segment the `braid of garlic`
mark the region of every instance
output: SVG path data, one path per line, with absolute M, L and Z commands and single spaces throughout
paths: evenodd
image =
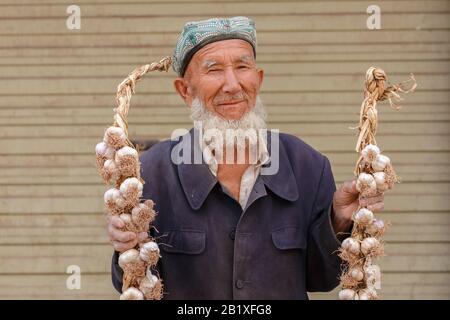
M 158 71 L 163 71 L 167 72 L 172 62 L 171 57 L 166 57 L 158 62 L 154 62 L 137 68 L 126 78 L 118 85 L 117 89 L 116 100 L 117 108 L 114 110 L 116 113 L 114 117 L 114 125 L 119 127 L 123 129 L 128 138 L 128 126 L 127 119 L 128 113 L 130 106 L 131 97 L 135 92 L 135 88 L 136 84 L 146 73 L 157 70 Z M 132 143 L 127 139 L 127 144 L 132 147 Z
M 389 100 L 391 106 L 398 110 L 400 108 L 394 104 L 393 100 L 402 100 L 398 93 L 408 93 L 414 91 L 417 85 L 412 73 L 410 79 L 397 85 L 385 87 L 386 75 L 382 69 L 371 67 L 366 72 L 364 99 L 361 107 L 359 124 L 356 128 L 360 131 L 356 145 L 356 150 L 360 155 L 355 168 L 354 173 L 357 178 L 356 187 L 360 194 L 359 198 L 374 196 L 392 188 L 398 179 L 389 158 L 381 153 L 375 139 L 378 124 L 377 101 Z M 379 298 L 376 289 L 380 289 L 381 273 L 379 267 L 373 264 L 374 259 L 384 254 L 384 246 L 381 238 L 385 232 L 386 224 L 381 220 L 375 218 L 373 212 L 360 205 L 352 217 L 354 224 L 351 236 L 343 241 L 339 251 L 339 255 L 345 263 L 341 277 L 340 276 L 342 289 L 339 293 L 339 300 L 373 300 Z M 405 84 L 410 81 L 414 82 L 409 89 L 405 89 Z
M 96 152 L 97 168 L 105 183 L 115 185 L 104 193 L 104 200 L 108 215 L 117 215 L 125 224 L 124 230 L 137 233 L 149 231 L 150 225 L 155 219 L 156 214 L 153 208 L 154 204 L 151 200 L 141 201 L 144 181 L 140 178 L 140 164 L 138 152 L 129 139 L 127 118 L 130 106 L 131 97 L 134 92 L 136 84 L 146 73 L 156 70 L 161 71 L 168 71 L 171 64 L 171 57 L 166 57 L 159 62 L 145 65 L 136 69 L 118 85 L 116 99 L 117 106 L 114 110 L 114 124 L 105 131 L 103 141 L 96 145 Z M 163 291 L 162 280 L 152 273 L 152 267 L 156 266 L 160 257 L 159 245 L 152 238 L 148 238 L 137 245 L 139 247 L 122 252 L 119 257 L 119 266 L 124 270 L 123 283 L 123 292 L 120 299 L 131 300 L 141 300 L 145 299 L 158 300 L 162 298 Z

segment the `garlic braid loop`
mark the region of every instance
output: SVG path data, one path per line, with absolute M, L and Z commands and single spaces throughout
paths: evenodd
M 410 79 L 400 83 L 400 84 L 385 87 L 386 75 L 383 69 L 375 67 L 370 67 L 366 73 L 364 97 L 360 112 L 360 119 L 358 127 L 359 131 L 359 135 L 355 149 L 357 152 L 361 152 L 364 147 L 369 144 L 376 144 L 375 137 L 377 130 L 378 119 L 376 105 L 377 107 L 377 101 L 389 100 L 390 106 L 396 109 L 401 109 L 393 101 L 394 99 L 400 101 L 402 99 L 397 92 L 406 93 L 414 91 L 417 86 L 414 76 L 411 73 Z M 414 84 L 407 90 L 405 86 L 410 80 Z
M 115 113 L 114 120 L 114 126 L 121 127 L 124 131 L 127 137 L 127 143 L 130 147 L 134 147 L 129 139 L 128 141 L 128 125 L 127 118 L 131 100 L 132 94 L 136 93 L 135 92 L 135 88 L 136 84 L 146 73 L 154 71 L 163 71 L 167 72 L 172 62 L 172 58 L 169 56 L 164 58 L 158 62 L 154 62 L 137 68 L 130 73 L 128 77 L 123 80 L 118 86 L 117 89 L 116 100 L 117 108 L 114 109 Z

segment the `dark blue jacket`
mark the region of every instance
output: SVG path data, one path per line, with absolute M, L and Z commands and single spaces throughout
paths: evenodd
M 340 269 L 340 260 L 335 253 L 340 244 L 333 231 L 330 220 L 335 183 L 328 159 L 295 136 L 280 133 L 279 169 L 276 175 L 259 175 L 245 209 L 225 192 L 206 164 L 174 164 L 171 160 L 171 151 L 183 138 L 176 141 L 167 140 L 155 145 L 141 156 L 142 176 L 145 181 L 143 197 L 154 201 L 158 215 L 154 224 L 159 233 L 154 234 L 159 241 L 162 257 L 157 267 L 165 285 L 165 299 L 308 299 L 307 291 L 329 291 L 337 286 Z M 122 284 L 122 271 L 117 263 L 118 254 L 114 252 L 112 266 L 112 282 L 120 293 Z M 193 129 L 187 134 L 192 137 Z

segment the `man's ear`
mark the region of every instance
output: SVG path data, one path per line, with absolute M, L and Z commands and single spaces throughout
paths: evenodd
M 189 91 L 190 91 L 185 78 L 184 78 L 179 77 L 174 80 L 174 86 L 176 90 L 180 96 L 185 102 L 188 105 L 190 105 L 192 101 L 192 98 Z
M 259 88 L 257 89 L 260 89 L 262 85 L 264 78 L 264 70 L 259 68 L 258 67 L 257 71 L 259 79 Z

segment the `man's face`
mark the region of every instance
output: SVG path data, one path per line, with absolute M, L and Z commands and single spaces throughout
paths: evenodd
M 254 106 L 258 94 L 263 80 L 263 70 L 257 69 L 253 53 L 253 48 L 249 43 L 243 40 L 234 39 L 215 42 L 207 45 L 194 54 L 186 70 L 184 78 L 177 78 L 175 81 L 175 87 L 187 104 L 190 106 L 195 98 L 199 98 L 205 105 L 208 110 L 219 115 L 228 120 L 238 120 Z

